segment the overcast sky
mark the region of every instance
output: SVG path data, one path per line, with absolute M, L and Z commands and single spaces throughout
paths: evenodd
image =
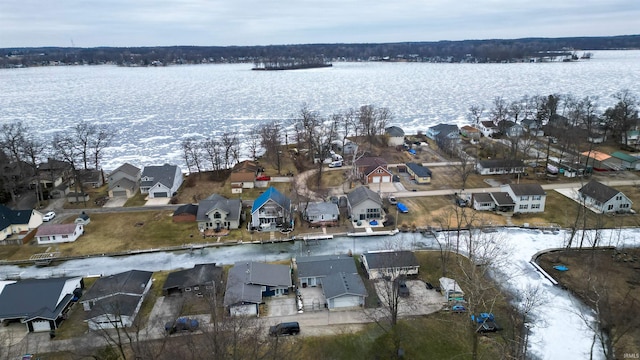
M 0 47 L 71 46 L 84 47 L 107 46 L 148 46 L 181 45 L 216 46 L 325 43 L 374 43 L 391 42 L 540 37 L 597 36 L 640 34 L 640 0 L 321 0 L 46 0 L 0 0 Z

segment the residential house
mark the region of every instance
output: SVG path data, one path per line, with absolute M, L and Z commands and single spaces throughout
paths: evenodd
M 607 128 L 603 126 L 597 125 L 593 125 L 592 127 L 587 129 L 587 140 L 592 143 L 599 144 L 605 142 L 607 139 Z
M 425 135 L 432 140 L 436 140 L 436 137 L 440 134 L 444 136 L 452 139 L 459 138 L 459 129 L 457 125 L 453 124 L 438 124 L 428 128 Z
M 380 251 L 369 251 L 361 255 L 362 263 L 370 279 L 386 278 L 390 278 L 394 279 L 400 275 L 409 276 L 418 274 L 419 268 L 419 264 L 413 252 L 409 251 L 401 251 L 384 250 Z
M 483 175 L 491 175 L 514 174 L 521 174 L 525 172 L 525 163 L 521 160 L 495 159 L 490 160 L 479 160 L 476 165 L 476 170 L 478 174 Z
M 165 198 L 174 196 L 182 184 L 183 180 L 183 176 L 180 168 L 176 165 L 165 164 L 161 166 L 145 166 L 141 175 L 140 189 L 142 194 L 148 194 L 149 199 L 156 198 Z
M 347 273 L 339 272 L 328 275 L 324 280 L 322 286 L 323 294 L 325 297 L 328 310 L 347 310 L 364 307 L 366 297 L 368 296 L 367 291 L 359 274 L 355 273 Z
M 612 159 L 610 159 L 610 162 L 615 164 L 620 168 L 630 170 L 640 170 L 640 158 L 638 158 L 622 152 L 613 152 L 611 155 Z
M 300 256 L 291 260 L 297 270 L 298 286 L 303 288 L 321 286 L 325 277 L 331 274 L 339 273 L 352 274 L 357 273 L 354 258 L 346 255 L 322 255 L 318 256 Z
M 69 309 L 81 294 L 84 285 L 82 277 L 63 277 L 61 278 L 33 279 L 22 280 L 5 285 L 0 294 L 0 322 L 18 321 L 26 325 L 29 332 L 39 332 L 56 330 L 64 320 Z
M 614 158 L 610 155 L 596 150 L 589 151 L 585 151 L 580 154 L 588 158 L 586 162 L 587 167 L 591 167 L 595 170 L 607 171 L 610 170 L 618 170 L 622 168 L 618 166 L 618 160 Z
M 38 174 L 40 181 L 44 188 L 49 189 L 55 188 L 60 186 L 68 180 L 72 178 L 73 174 L 73 166 L 67 162 L 49 158 L 47 162 L 41 163 L 38 167 Z
M 246 160 L 241 162 L 240 162 L 234 166 L 229 177 L 229 181 L 233 189 L 237 189 L 237 192 L 242 192 L 242 189 L 250 189 L 256 187 L 254 182 L 257 176 L 263 171 L 262 167 L 258 165 L 255 161 Z
M 599 182 L 595 180 L 592 180 L 577 191 L 584 202 L 585 206 L 594 209 L 598 212 L 603 213 L 622 213 L 631 212 L 632 201 L 622 192 Z
M 252 217 L 250 227 L 254 230 L 273 231 L 277 229 L 289 229 L 293 228 L 292 208 L 290 199 L 282 194 L 274 187 L 270 187 L 257 198 L 253 203 L 251 214 Z
M 138 168 L 128 163 L 126 163 L 113 170 L 108 176 L 108 193 L 110 198 L 121 197 L 131 198 L 137 193 L 141 176 L 141 169 Z
M 387 142 L 388 146 L 394 147 L 396 146 L 400 146 L 404 144 L 404 138 L 405 134 L 404 130 L 399 127 L 395 126 L 392 126 L 385 129 L 385 133 L 388 137 L 388 141 Z
M 490 211 L 509 212 L 513 212 L 515 207 L 515 202 L 507 192 L 492 192 L 488 193 L 473 193 L 471 201 L 473 209 L 480 211 Z
M 172 220 L 174 223 L 189 222 L 196 222 L 199 206 L 195 204 L 185 204 L 178 207 L 174 212 L 172 216 Z
M 162 288 L 162 292 L 164 296 L 181 295 L 192 295 L 197 297 L 210 296 L 217 296 L 223 292 L 223 281 L 222 276 L 223 270 L 221 266 L 218 266 L 214 263 L 207 263 L 205 264 L 196 264 L 193 268 L 176 271 L 169 273 Z
M 263 297 L 287 295 L 292 286 L 291 271 L 290 266 L 282 265 L 268 264 L 256 262 L 236 262 L 234 266 L 229 269 L 223 304 L 233 316 L 242 315 L 249 315 L 258 316 L 259 312 L 258 310 L 259 306 L 263 301 Z
M 104 175 L 102 170 L 90 169 L 79 169 L 78 172 L 78 177 L 81 184 L 83 188 L 97 188 L 101 187 L 104 183 Z
M 337 204 L 330 202 L 309 202 L 303 210 L 302 218 L 312 226 L 316 226 L 337 225 L 338 223 L 340 212 Z
M 357 221 L 382 220 L 384 217 L 383 202 L 379 194 L 364 186 L 359 186 L 349 193 L 347 195 L 348 210 L 352 220 Z
M 35 236 L 38 245 L 72 242 L 76 241 L 84 232 L 84 227 L 82 224 L 73 223 L 69 224 L 44 224 L 39 227 Z
M 23 244 L 23 240 L 27 235 L 29 233 L 33 231 L 43 223 L 43 215 L 36 210 L 31 209 L 21 210 L 13 210 L 5 206 L 0 204 L 0 245 L 19 245 Z
M 355 161 L 355 169 L 357 178 L 361 180 L 363 184 L 380 183 L 388 183 L 392 182 L 393 175 L 388 169 L 388 164 L 382 157 L 363 157 Z
M 524 130 L 523 126 L 512 121 L 508 120 L 503 120 L 498 123 L 498 128 L 500 132 L 508 137 L 519 137 L 524 134 Z
M 464 137 L 473 141 L 474 140 L 479 140 L 482 134 L 480 130 L 477 128 L 469 125 L 465 125 L 460 128 L 460 134 Z
M 510 184 L 509 185 L 505 185 L 501 188 L 504 192 L 508 193 L 510 197 L 514 202 L 514 212 L 519 213 L 531 213 L 544 212 L 546 199 L 546 193 L 540 184 Z
M 629 146 L 637 148 L 640 144 L 640 130 L 636 129 L 632 129 L 625 132 L 625 133 L 621 134 L 621 138 L 620 142 Z
M 80 192 L 67 192 L 65 196 L 66 197 L 66 201 L 70 203 L 80 203 L 87 202 L 90 200 L 90 196 L 88 193 Z
M 411 177 L 417 184 L 427 184 L 431 183 L 432 173 L 428 168 L 420 164 L 412 162 L 406 163 L 406 168 L 407 172 Z
M 80 301 L 86 313 L 84 318 L 90 329 L 95 330 L 128 327 L 132 326 L 145 298 L 149 291 L 153 282 L 151 271 L 131 270 L 126 272 L 99 278 L 93 285 L 82 297 Z
M 218 194 L 214 194 L 200 201 L 198 205 L 196 220 L 198 224 L 198 228 L 202 233 L 211 230 L 217 232 L 223 229 L 229 230 L 234 229 L 238 229 L 240 225 L 242 212 L 242 204 L 240 199 L 228 199 Z
M 481 121 L 478 125 L 478 127 L 482 134 L 486 137 L 491 137 L 496 134 L 500 132 L 498 128 L 494 123 L 493 121 Z
M 542 125 L 540 121 L 535 119 L 527 119 L 529 118 L 522 120 L 521 123 L 522 127 L 532 136 L 539 137 L 544 136 L 544 132 L 542 128 Z
M 342 150 L 343 154 L 346 155 L 352 155 L 357 151 L 358 147 L 358 146 L 355 142 L 347 141 L 344 146 Z

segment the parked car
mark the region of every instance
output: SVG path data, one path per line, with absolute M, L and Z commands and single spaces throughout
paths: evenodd
M 343 166 L 343 162 L 341 160 L 339 161 L 335 161 L 331 162 L 328 166 L 330 168 L 334 168 L 341 167 Z
M 456 202 L 457 206 L 462 207 L 467 207 L 468 205 L 468 204 L 467 200 L 459 198 L 456 198 Z
M 466 307 L 464 305 L 456 304 L 451 307 L 451 311 L 458 313 L 462 313 L 467 311 Z
M 272 336 L 296 335 L 300 332 L 300 327 L 298 322 L 286 322 L 284 323 L 280 323 L 274 326 L 271 326 L 269 330 L 269 335 Z
M 430 290 L 434 289 L 434 286 L 429 282 L 425 282 L 425 285 L 428 290 Z
M 49 211 L 43 216 L 43 220 L 44 222 L 48 222 L 52 220 L 56 217 L 56 213 L 53 211 Z
M 186 331 L 191 332 L 197 330 L 199 327 L 199 323 L 197 319 L 190 318 L 186 317 L 180 317 L 172 322 L 167 322 L 165 325 L 165 331 L 169 334 L 173 334 L 178 332 L 182 332 Z
M 406 279 L 403 277 L 397 277 L 395 281 L 395 285 L 397 286 L 398 294 L 401 297 L 407 297 L 410 295 L 410 291 L 406 283 Z
M 480 333 L 484 333 L 495 332 L 501 329 L 499 327 L 494 321 L 488 321 L 483 323 L 478 327 L 476 331 Z
M 388 200 L 391 205 L 395 205 L 397 204 L 397 200 L 394 196 L 390 196 L 389 195 Z

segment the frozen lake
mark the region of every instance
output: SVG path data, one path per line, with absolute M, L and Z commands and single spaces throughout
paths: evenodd
M 21 121 L 46 139 L 54 133 L 68 128 L 82 120 L 106 125 L 118 136 L 106 151 L 103 164 L 106 170 L 113 169 L 126 161 L 138 166 L 167 163 L 183 164 L 179 143 L 185 137 L 214 137 L 223 132 L 245 132 L 250 126 L 270 121 L 280 121 L 285 124 L 299 112 L 303 104 L 325 116 L 367 104 L 389 108 L 394 116 L 391 125 L 399 125 L 408 133 L 415 133 L 439 122 L 465 123 L 469 105 L 480 104 L 488 108 L 497 95 L 511 101 L 526 95 L 571 94 L 578 97 L 597 96 L 602 107 L 613 105 L 612 93 L 628 88 L 636 95 L 640 94 L 640 51 L 597 51 L 591 60 L 569 62 L 496 64 L 362 63 L 335 63 L 332 68 L 273 72 L 252 72 L 250 64 L 177 66 L 164 67 L 128 68 L 112 66 L 86 66 L 0 69 L 0 124 Z

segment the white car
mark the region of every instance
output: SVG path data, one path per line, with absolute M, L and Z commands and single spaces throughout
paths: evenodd
M 43 217 L 43 221 L 46 222 L 50 221 L 54 219 L 56 215 L 55 212 L 51 211 L 48 211 Z

